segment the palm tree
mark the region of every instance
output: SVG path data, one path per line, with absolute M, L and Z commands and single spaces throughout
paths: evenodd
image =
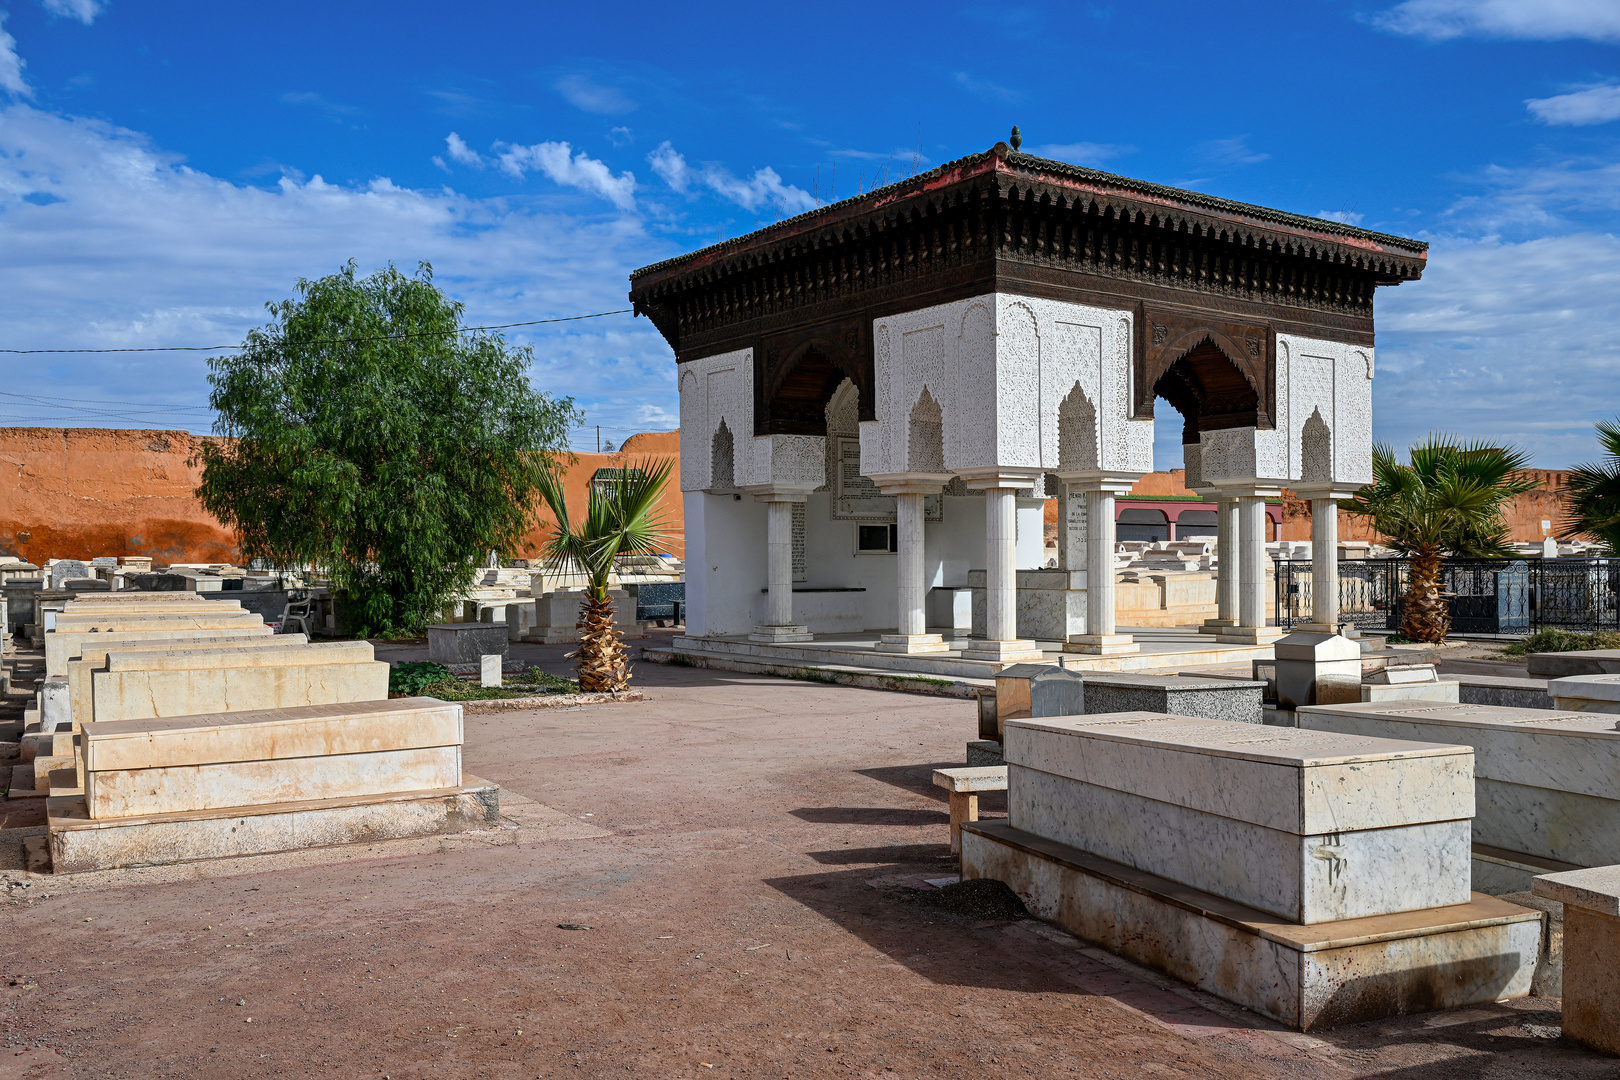
M 1520 474 L 1530 461 L 1524 451 L 1478 443 L 1463 443 L 1445 435 L 1431 435 L 1428 441 L 1410 447 L 1410 464 L 1399 463 L 1392 448 L 1383 444 L 1373 447 L 1373 484 L 1363 488 L 1344 506 L 1350 513 L 1365 517 L 1390 545 L 1413 560 L 1399 631 L 1413 641 L 1432 643 L 1444 642 L 1450 627 L 1450 610 L 1439 588 L 1443 558 L 1509 556 L 1503 510 L 1509 499 L 1537 488 L 1535 479 Z
M 1620 555 L 1620 421 L 1606 421 L 1597 423 L 1596 429 L 1606 457 L 1599 463 L 1582 465 L 1570 473 L 1566 487 L 1566 513 L 1563 525 L 1568 532 L 1586 534 L 1604 542 L 1610 555 Z
M 580 648 L 567 656 L 574 659 L 580 690 L 590 692 L 626 690 L 631 676 L 625 648 L 613 621 L 613 603 L 608 594 L 609 578 L 617 556 L 654 554 L 666 525 L 656 505 L 672 471 L 672 463 L 650 461 L 620 469 L 617 476 L 603 484 L 592 483 L 587 513 L 577 528 L 571 523 L 559 476 L 549 470 L 540 484 L 540 495 L 556 520 L 556 530 L 542 548 L 547 559 L 578 568 L 589 581 L 576 628 L 580 631 Z

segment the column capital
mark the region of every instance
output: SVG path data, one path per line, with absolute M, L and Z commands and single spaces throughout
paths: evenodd
M 1329 481 L 1298 484 L 1290 484 L 1289 489 L 1302 499 L 1311 500 L 1331 499 L 1337 501 L 1342 501 L 1351 498 L 1361 489 L 1362 485 L 1348 485 Z
M 1282 482 L 1265 480 L 1226 481 L 1218 485 L 1213 485 L 1213 495 L 1218 498 L 1280 498 L 1283 490 Z
M 1080 471 L 1056 471 L 1055 475 L 1072 490 L 1083 491 L 1099 491 L 1116 495 L 1127 494 L 1135 484 L 1146 473 L 1139 471 L 1111 470 L 1084 470 Z
M 802 503 L 806 502 L 808 493 L 814 489 L 801 485 L 777 484 L 749 485 L 739 490 L 752 495 L 756 502 L 771 503 L 775 502 Z
M 970 489 L 1029 488 L 1039 485 L 1047 470 L 1039 468 L 990 466 L 979 466 L 954 471 Z
M 913 494 L 931 495 L 939 493 L 953 478 L 953 474 L 903 472 L 892 473 L 866 474 L 868 479 L 872 481 L 884 495 Z

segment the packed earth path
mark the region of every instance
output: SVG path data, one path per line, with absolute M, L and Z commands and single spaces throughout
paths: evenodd
M 0 968 L 0 1080 L 76 1077 L 1061 1077 L 1615 1077 L 1620 1066 L 1558 1037 L 1558 1002 L 1539 998 L 1300 1036 L 1028 919 L 1001 887 L 953 886 L 944 793 L 930 784 L 933 768 L 963 764 L 965 742 L 977 735 L 974 703 L 642 662 L 635 677 L 647 700 L 581 708 L 467 713 L 465 770 L 500 783 L 507 826 L 501 832 L 59 879 L 8 874 Z M 517 646 L 513 656 L 565 674 L 564 647 Z M 379 658 L 415 659 L 412 648 L 379 643 Z M 986 817 L 1005 811 L 1001 795 L 982 800 Z

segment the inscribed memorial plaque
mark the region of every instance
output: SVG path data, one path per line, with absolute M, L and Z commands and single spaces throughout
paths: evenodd
M 829 442 L 837 444 L 837 467 L 834 474 L 835 484 L 830 503 L 830 519 L 835 520 L 854 520 L 878 523 L 896 522 L 896 502 L 893 496 L 883 494 L 876 484 L 861 473 L 860 441 L 858 437 L 829 437 Z M 924 520 L 930 522 L 943 521 L 943 502 L 940 494 L 931 494 L 924 498 Z

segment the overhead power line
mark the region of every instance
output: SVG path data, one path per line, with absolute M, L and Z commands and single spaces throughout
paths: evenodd
M 301 342 L 282 343 L 286 345 L 302 346 L 407 340 L 418 337 L 443 336 L 469 332 L 578 321 L 628 313 L 634 309 L 617 309 L 610 311 L 577 316 L 461 328 L 441 331 L 424 331 L 412 333 L 349 338 L 319 339 Z M 84 349 L 18 349 L 0 348 L 0 354 L 74 354 L 162 352 L 169 351 L 213 352 L 247 348 L 242 343 L 203 347 L 191 346 Z

